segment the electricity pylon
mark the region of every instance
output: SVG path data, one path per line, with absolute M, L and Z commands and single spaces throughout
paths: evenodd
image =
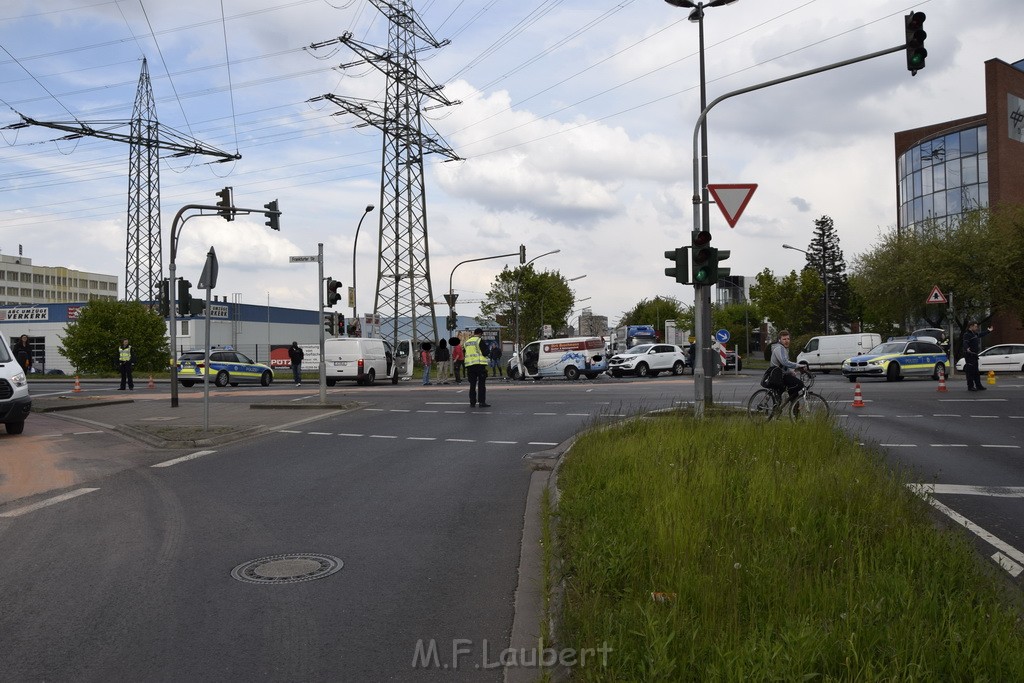
M 242 156 L 207 146 L 158 122 L 147 62 L 143 57 L 141 71 L 128 135 L 114 131 L 127 125 L 125 121 L 65 122 L 41 122 L 18 112 L 23 121 L 5 127 L 12 130 L 34 125 L 68 132 L 61 140 L 92 137 L 130 144 L 130 167 L 129 171 L 125 290 L 125 300 L 157 301 L 162 277 L 162 243 L 160 225 L 159 152 L 165 150 L 174 152 L 174 156 L 199 155 L 216 157 L 218 162 L 237 160 Z
M 454 161 L 460 159 L 436 132 L 424 134 L 422 115 L 424 100 L 434 101 L 428 108 L 458 104 L 442 95 L 442 88 L 420 73 L 417 61 L 418 51 L 446 46 L 449 41 L 439 41 L 424 27 L 410 5 L 405 1 L 368 0 L 389 19 L 389 42 L 387 51 L 356 41 L 349 31 L 336 39 L 312 45 L 314 49 L 337 43 L 345 44 L 361 57 L 359 61 L 340 65 L 341 69 L 369 63 L 386 76 L 385 103 L 326 94 L 309 101 L 328 100 L 343 109 L 336 114 L 352 114 L 383 132 L 382 165 L 380 196 L 378 274 L 373 313 L 390 319 L 384 336 L 394 343 L 406 338 L 418 341 L 421 332 L 417 329 L 417 305 L 425 302 L 429 310 L 430 327 L 423 338 L 433 340 L 436 328 L 430 272 L 423 162 L 423 154 L 436 153 Z

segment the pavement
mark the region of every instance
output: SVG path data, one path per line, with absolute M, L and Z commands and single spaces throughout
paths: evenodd
M 89 395 L 33 396 L 33 413 L 59 413 L 61 417 L 101 427 L 157 448 L 183 448 L 222 445 L 306 423 L 338 412 L 356 409 L 362 404 L 343 397 L 328 397 L 322 405 L 317 395 L 296 398 L 294 391 L 272 389 L 252 393 L 252 399 L 244 401 L 226 401 L 217 399 L 233 395 L 227 391 L 211 390 L 208 409 L 201 392 L 179 392 L 178 407 L 171 407 L 170 386 L 157 384 L 155 389 L 138 388 L 134 391 L 110 395 Z

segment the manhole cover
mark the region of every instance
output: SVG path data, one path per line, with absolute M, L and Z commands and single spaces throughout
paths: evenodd
M 270 556 L 249 561 L 234 568 L 231 573 L 232 577 L 242 582 L 260 584 L 284 584 L 302 582 L 326 577 L 343 568 L 343 561 L 339 558 L 327 555 L 302 553 L 293 553 Z

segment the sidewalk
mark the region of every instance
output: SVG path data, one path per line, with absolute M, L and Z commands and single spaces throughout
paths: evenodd
M 252 401 L 228 401 L 218 400 L 231 392 L 220 390 L 210 391 L 208 429 L 204 431 L 205 411 L 202 393 L 186 392 L 179 393 L 179 405 L 172 408 L 169 386 L 159 386 L 155 389 L 137 389 L 130 393 L 118 392 L 116 396 L 87 396 L 33 397 L 33 413 L 44 413 L 109 429 L 135 440 L 160 448 L 183 448 L 220 445 L 317 420 L 328 415 L 357 408 L 361 403 L 328 395 L 326 404 L 320 405 L 318 394 L 296 396 L 296 392 L 271 389 L 252 394 Z

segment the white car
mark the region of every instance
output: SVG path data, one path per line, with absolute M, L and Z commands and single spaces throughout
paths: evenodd
M 979 357 L 979 371 L 986 372 L 990 370 L 999 371 L 1024 372 L 1024 344 L 1002 344 L 990 347 L 980 352 Z M 965 364 L 965 359 L 961 358 L 956 363 L 957 371 L 963 371 Z
M 608 372 L 614 377 L 620 377 L 629 374 L 635 375 L 639 377 L 656 376 L 662 372 L 670 372 L 674 375 L 682 375 L 686 366 L 686 354 L 679 346 L 667 344 L 641 344 L 629 349 L 625 352 L 617 354 L 610 359 Z

